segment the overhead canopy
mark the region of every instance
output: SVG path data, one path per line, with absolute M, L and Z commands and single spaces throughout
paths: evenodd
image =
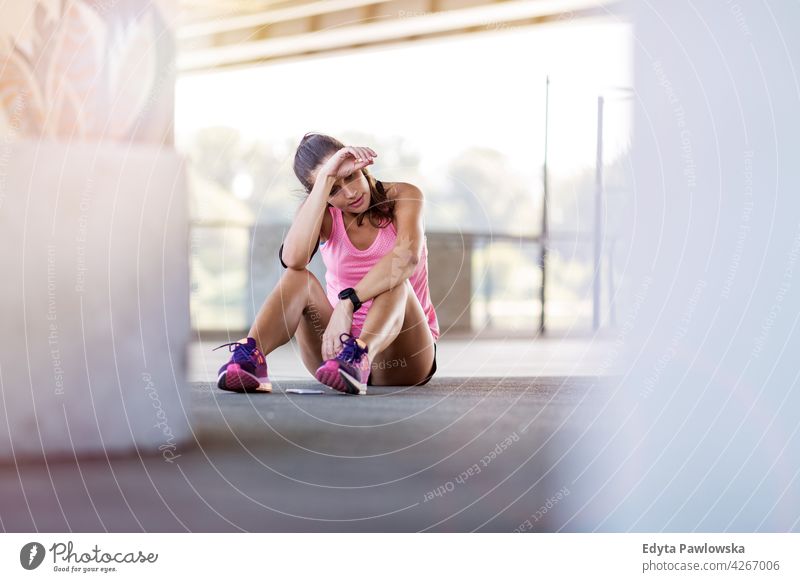
M 383 44 L 408 42 L 456 34 L 488 32 L 555 21 L 607 14 L 609 6 L 617 2 L 610 0 L 287 0 L 231 0 L 223 3 L 210 0 L 181 0 L 181 24 L 178 30 L 179 55 L 178 64 L 180 72 L 198 71 L 260 63 L 333 51 L 349 50 Z

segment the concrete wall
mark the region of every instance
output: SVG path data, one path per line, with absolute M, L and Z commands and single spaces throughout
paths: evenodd
M 587 425 L 607 424 L 612 428 L 605 437 L 583 445 L 585 455 L 574 466 L 575 475 L 583 474 L 574 485 L 589 501 L 573 518 L 570 528 L 622 531 L 794 531 L 800 530 L 800 486 L 797 462 L 800 457 L 800 376 L 796 362 L 800 347 L 800 281 L 800 87 L 797 74 L 800 61 L 800 4 L 793 2 L 676 2 L 634 2 L 636 99 L 634 152 L 635 202 L 629 210 L 625 301 L 620 303 L 620 326 L 610 363 L 625 373 L 621 385 L 612 386 L 613 399 L 600 417 L 587 417 Z
M 152 453 L 174 461 L 190 435 L 184 402 L 189 327 L 188 210 L 183 162 L 171 148 L 174 80 L 174 0 L 139 2 L 135 11 L 125 3 L 78 0 L 24 0 L 3 11 L 0 27 L 0 226 L 5 243 L 0 254 L 2 325 L 0 332 L 0 460 L 41 457 Z
M 136 451 L 176 457 L 189 436 L 185 383 L 189 329 L 188 230 L 186 195 L 181 159 L 156 147 L 89 144 L 65 146 L 61 143 L 20 142 L 6 148 L 10 163 L 2 168 L 4 196 L 0 224 L 6 243 L 0 257 L 0 270 L 6 279 L 0 287 L 3 322 L 0 346 L 0 459 L 42 456 L 100 455 Z

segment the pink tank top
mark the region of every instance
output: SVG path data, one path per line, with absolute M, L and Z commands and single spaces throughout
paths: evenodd
M 319 249 L 326 268 L 326 294 L 332 306 L 339 302 L 338 294 L 342 289 L 355 286 L 372 268 L 379 260 L 393 249 L 397 234 L 394 222 L 379 230 L 377 236 L 372 245 L 367 250 L 359 250 L 352 243 L 346 233 L 341 210 L 330 205 L 327 210 L 332 216 L 332 227 L 329 239 L 321 243 Z M 435 310 L 430 298 L 428 285 L 427 242 L 426 237 L 423 242 L 420 260 L 415 271 L 409 278 L 410 282 L 427 318 L 428 324 L 435 341 L 439 339 L 439 326 Z M 373 300 L 364 301 L 361 308 L 354 313 L 351 333 L 357 337 L 360 333 L 367 313 Z

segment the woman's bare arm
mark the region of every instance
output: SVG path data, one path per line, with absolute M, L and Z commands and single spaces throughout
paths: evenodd
M 330 192 L 336 180 L 335 177 L 320 172 L 309 195 L 302 203 L 290 227 L 283 244 L 282 259 L 288 268 L 296 270 L 305 269 L 320 233 Z
M 290 269 L 303 270 L 309 262 L 311 253 L 315 246 L 321 230 L 330 193 L 336 181 L 349 175 L 355 170 L 359 170 L 373 163 L 372 158 L 378 155 L 370 148 L 345 146 L 328 158 L 316 173 L 315 181 L 310 193 L 301 205 L 296 216 L 291 225 L 283 244 L 282 261 Z
M 419 188 L 410 185 L 397 195 L 395 205 L 397 236 L 393 249 L 376 263 L 354 288 L 359 299 L 364 302 L 402 283 L 413 274 L 421 257 L 424 235 L 424 196 Z

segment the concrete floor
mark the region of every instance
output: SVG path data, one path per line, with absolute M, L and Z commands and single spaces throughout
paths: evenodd
M 440 345 L 439 372 L 424 388 L 371 387 L 368 396 L 356 397 L 328 391 L 321 395 L 288 395 L 286 388 L 319 386 L 299 368 L 291 368 L 291 345 L 270 357 L 275 393 L 250 395 L 221 392 L 209 380 L 208 369 L 217 370 L 220 351 L 201 359 L 208 346 L 197 345 L 192 360 L 193 383 L 186 387 L 193 401 L 195 442 L 178 449 L 180 456 L 171 464 L 159 456 L 53 462 L 5 466 L 0 470 L 0 520 L 4 531 L 510 531 L 519 528 L 535 531 L 573 530 L 578 522 L 568 521 L 582 506 L 581 490 L 591 490 L 591 483 L 580 483 L 576 444 L 591 442 L 603 427 L 587 422 L 608 388 L 590 373 L 603 367 L 599 346 L 516 343 L 443 341 Z M 547 376 L 530 372 L 541 369 L 563 373 Z M 571 493 L 551 502 L 565 487 Z

